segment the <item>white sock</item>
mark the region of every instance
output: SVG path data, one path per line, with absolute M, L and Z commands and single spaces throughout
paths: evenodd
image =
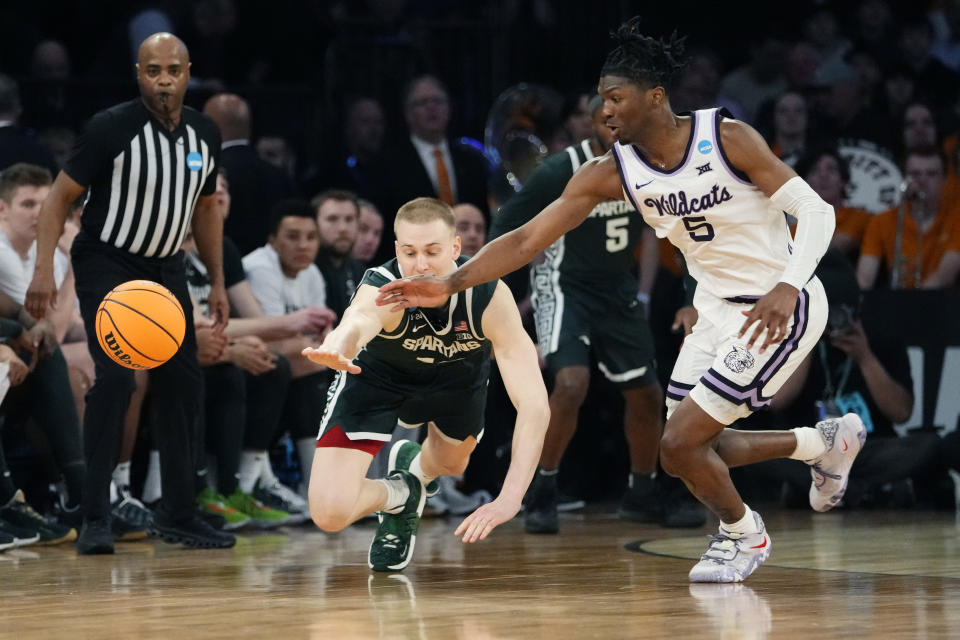
M 541 468 L 540 467 L 539 472 L 540 475 L 549 477 L 550 476 L 554 476 L 558 474 L 558 469 L 548 470 Z
M 421 464 L 422 452 L 417 454 L 411 462 L 409 469 L 410 472 L 421 480 L 421 482 L 425 485 L 434 480 L 436 476 L 429 476 L 424 473 Z
M 721 521 L 720 525 L 721 529 L 731 534 L 735 534 L 739 537 L 747 534 L 758 533 L 756 521 L 750 508 L 745 503 L 745 514 L 741 519 L 733 523 L 725 523 Z
M 161 479 L 161 469 L 159 451 L 150 449 L 148 467 L 142 496 L 142 500 L 146 503 L 152 503 L 160 499 L 162 494 Z
M 273 484 L 279 482 L 274 473 L 272 467 L 269 457 L 269 454 L 265 452 L 260 464 L 259 477 L 262 480 L 264 484 Z
M 130 469 L 131 465 L 130 461 L 119 463 L 115 468 L 112 474 L 113 482 L 119 487 L 130 487 Z
M 111 504 L 116 503 L 119 497 L 119 493 L 116 482 L 115 480 L 111 480 L 109 488 L 110 500 Z
M 387 513 L 401 513 L 409 496 L 409 488 L 406 482 L 403 478 L 396 477 L 392 478 L 389 477 L 376 480 L 385 486 L 387 490 L 387 497 L 381 510 Z
M 264 461 L 269 466 L 268 456 L 265 450 L 259 451 L 242 451 L 238 475 L 239 487 L 242 492 L 248 494 L 252 493 L 257 481 L 260 477 L 262 468 Z
M 310 477 L 317 440 L 313 436 L 296 440 L 296 447 L 303 477 L 302 481 L 305 486 L 309 486 Z
M 821 434 L 817 429 L 810 427 L 800 427 L 791 429 L 797 440 L 797 446 L 794 452 L 788 458 L 793 459 L 807 461 L 813 460 L 826 452 L 826 445 Z

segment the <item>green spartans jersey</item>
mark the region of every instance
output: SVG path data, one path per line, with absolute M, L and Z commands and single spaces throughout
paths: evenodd
M 546 251 L 546 262 L 532 270 L 532 288 L 534 292 L 544 288 L 557 286 L 605 296 L 616 295 L 626 301 L 634 299 L 638 289 L 634 251 L 644 225 L 643 221 L 630 203 L 619 199 L 598 204 L 586 220 L 563 236 Z M 594 157 L 588 139 L 548 157 L 527 180 L 522 190 L 505 203 L 493 217 L 490 236 L 494 238 L 521 226 L 561 195 L 568 181 L 581 165 Z
M 482 333 L 481 320 L 497 286 L 495 281 L 482 284 L 452 295 L 447 304 L 437 308 L 409 308 L 404 311 L 404 315 L 396 329 L 390 332 L 383 330 L 362 349 L 354 360 L 362 369 L 360 376 L 392 389 L 405 390 L 413 388 L 420 393 L 436 390 L 485 386 L 489 375 L 492 344 Z M 395 258 L 383 265 L 366 271 L 361 283 L 379 287 L 403 276 Z M 459 258 L 458 265 L 467 259 Z

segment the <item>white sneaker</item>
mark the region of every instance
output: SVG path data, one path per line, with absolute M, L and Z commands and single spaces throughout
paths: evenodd
M 721 527 L 718 534 L 710 536 L 711 542 L 707 551 L 702 555 L 700 560 L 690 571 L 688 579 L 692 582 L 729 583 L 742 581 L 770 556 L 772 543 L 759 514 L 753 512 L 759 533 L 739 535 L 728 532 Z
M 308 503 L 296 492 L 292 490 L 275 478 L 266 480 L 261 477 L 256 483 L 253 493 L 254 497 L 268 507 L 290 513 L 290 519 L 283 524 L 291 525 L 300 524 L 311 519 Z
M 816 511 L 825 512 L 837 505 L 844 495 L 849 479 L 849 472 L 857 455 L 862 448 L 866 438 L 866 428 L 857 414 L 849 413 L 838 419 L 830 419 L 819 422 L 814 426 L 820 433 L 827 447 L 823 455 L 807 462 L 811 467 L 812 484 L 809 493 L 810 506 Z

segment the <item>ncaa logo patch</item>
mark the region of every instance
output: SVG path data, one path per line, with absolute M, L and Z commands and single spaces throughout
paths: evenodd
M 697 145 L 698 151 L 702 154 L 707 154 L 711 152 L 713 148 L 712 143 L 708 140 L 701 140 Z
M 743 348 L 737 345 L 733 345 L 731 352 L 726 355 L 724 359 L 724 365 L 729 369 L 735 373 L 739 373 L 754 366 L 755 362 L 753 355 Z
M 194 172 L 202 170 L 203 162 L 202 156 L 199 152 L 193 151 L 188 154 L 186 158 L 186 163 L 189 169 Z

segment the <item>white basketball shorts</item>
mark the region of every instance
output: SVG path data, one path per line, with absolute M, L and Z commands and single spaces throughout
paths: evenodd
M 699 316 L 691 334 L 685 339 L 670 379 L 666 394 L 667 414 L 668 418 L 687 394 L 713 418 L 726 425 L 770 404 L 772 398 L 820 339 L 827 321 L 828 305 L 822 283 L 814 276 L 799 294 L 792 318 L 788 324 L 787 337 L 778 344 L 770 345 L 762 355 L 757 352 L 765 336 L 761 336 L 748 352 L 745 345 L 757 326 L 752 326 L 742 339 L 737 336 L 746 318 L 742 312 L 749 310 L 758 297 L 719 298 L 698 287 L 693 301 Z

